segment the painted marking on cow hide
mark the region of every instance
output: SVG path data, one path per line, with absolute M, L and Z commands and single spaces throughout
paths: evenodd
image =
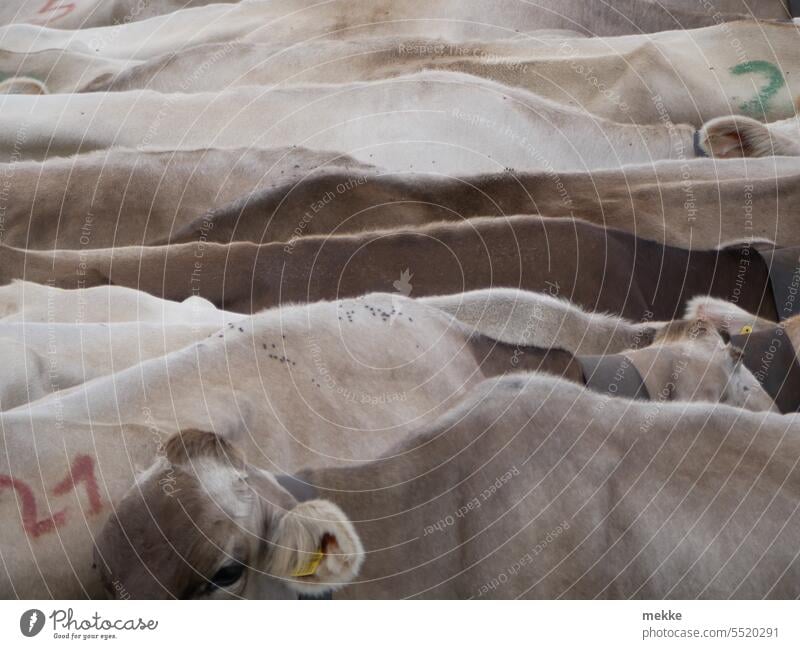
M 23 528 L 30 537 L 36 538 L 63 525 L 66 520 L 65 510 L 58 511 L 49 517 L 38 519 L 38 508 L 33 491 L 25 482 L 7 475 L 0 475 L 0 489 L 9 488 L 16 491 L 19 502 Z
M 29 22 L 33 24 L 38 24 L 42 25 L 60 20 L 74 11 L 77 7 L 76 2 L 70 2 L 64 3 L 63 0 L 47 0 L 43 6 L 36 12 L 37 16 L 45 14 L 52 14 L 45 17 L 39 18 L 35 18 Z M 61 12 L 53 15 L 52 12 Z
M 19 500 L 22 526 L 28 537 L 37 538 L 44 534 L 52 532 L 66 524 L 67 520 L 67 508 L 57 511 L 51 515 L 40 519 L 36 499 L 33 491 L 29 485 L 23 481 L 8 475 L 0 475 L 0 491 L 6 488 L 14 490 Z M 55 496 L 64 495 L 77 488 L 79 484 L 83 484 L 89 501 L 88 514 L 98 514 L 102 509 L 102 501 L 94 470 L 94 459 L 88 455 L 77 455 L 73 461 L 69 474 L 54 487 L 52 491 Z
M 777 66 L 767 61 L 759 60 L 742 62 L 730 69 L 731 73 L 735 75 L 752 74 L 762 75 L 766 79 L 766 83 L 753 99 L 740 104 L 740 110 L 755 118 L 763 118 L 769 113 L 771 100 L 785 84 L 784 76 Z
M 54 495 L 63 495 L 74 489 L 76 489 L 79 483 L 83 482 L 90 505 L 89 514 L 95 514 L 102 510 L 102 504 L 99 490 L 94 473 L 94 461 L 92 457 L 88 455 L 78 455 L 73 462 L 69 475 L 54 487 L 53 491 Z

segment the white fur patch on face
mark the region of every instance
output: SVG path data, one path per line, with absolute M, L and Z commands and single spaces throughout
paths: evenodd
M 250 515 L 252 507 L 252 494 L 246 482 L 246 474 L 213 458 L 203 458 L 192 461 L 190 466 L 184 467 L 184 470 L 193 470 L 199 483 L 210 499 L 227 514 L 233 519 L 242 520 Z

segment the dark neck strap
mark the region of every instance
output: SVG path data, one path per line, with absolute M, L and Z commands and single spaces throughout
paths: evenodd
M 705 150 L 700 146 L 700 131 L 695 129 L 693 137 L 693 141 L 694 153 L 696 157 L 705 158 L 709 157 Z
M 772 397 L 781 413 L 788 413 L 800 411 L 800 369 L 795 350 L 783 327 L 778 327 L 749 334 L 731 336 L 731 342 L 743 350 L 743 363 L 753 373 L 767 393 Z
M 298 503 L 318 498 L 318 491 L 314 486 L 292 475 L 283 474 L 274 476 L 279 485 L 291 494 Z
M 576 357 L 582 369 L 586 387 L 595 391 L 613 396 L 619 396 L 634 399 L 649 400 L 650 396 L 640 374 L 629 358 L 622 354 L 614 354 L 612 355 L 590 356 L 580 356 Z

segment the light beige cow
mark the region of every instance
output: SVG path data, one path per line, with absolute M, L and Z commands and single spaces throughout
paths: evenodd
M 340 234 L 381 229 L 415 227 L 436 222 L 526 214 L 576 218 L 682 248 L 714 248 L 744 237 L 773 241 L 782 246 L 800 245 L 800 216 L 793 207 L 800 199 L 800 157 L 773 157 L 757 159 L 704 160 L 664 160 L 617 169 L 586 172 L 560 172 L 554 169 L 525 173 L 513 171 L 457 177 L 429 174 L 323 169 L 298 181 L 289 181 L 259 190 L 180 227 L 176 224 L 171 237 L 155 243 L 220 242 L 248 241 L 255 242 L 299 240 L 306 236 Z M 41 240 L 32 239 L 31 248 L 47 246 L 50 240 L 44 235 Z M 322 205 L 319 197 L 334 196 Z
M 574 354 L 615 354 L 625 350 L 649 345 L 655 336 L 667 323 L 651 321 L 636 322 L 611 314 L 585 311 L 567 300 L 545 293 L 498 287 L 448 295 L 415 298 L 417 301 L 445 312 L 474 330 L 493 339 L 512 345 L 524 345 L 542 348 L 559 348 Z
M 8 410 L 33 401 L 49 393 L 60 392 L 94 379 L 127 369 L 152 358 L 162 356 L 206 338 L 220 329 L 216 326 L 207 324 L 162 325 L 143 322 L 106 324 L 102 323 L 69 324 L 56 322 L 32 324 L 28 322 L 13 324 L 0 322 L 0 360 L 4 370 L 0 374 L 0 411 Z
M 183 429 L 213 430 L 241 446 L 260 467 L 286 474 L 302 467 L 364 462 L 387 452 L 399 438 L 448 410 L 486 376 L 525 368 L 511 361 L 516 351 L 563 375 L 581 376 L 569 353 L 518 348 L 479 337 L 442 311 L 398 295 L 375 294 L 359 299 L 270 310 L 230 325 L 212 337 L 175 352 L 0 415 L 5 442 L 0 460 L 0 482 L 13 483 L 58 516 L 51 519 L 21 518 L 15 500 L 0 496 L 0 510 L 5 520 L 20 520 L 20 524 L 0 527 L 0 559 L 11 569 L 0 581 L 1 597 L 51 594 L 62 597 L 99 593 L 100 585 L 91 568 L 91 545 L 105 520 L 133 483 L 138 469 L 146 469 L 163 450 L 167 435 Z M 716 384 L 720 398 L 755 407 L 733 380 L 721 380 L 708 366 L 703 373 L 685 372 L 676 380 Z M 71 491 L 55 477 L 79 470 L 87 491 Z M 728 376 L 745 375 L 722 355 L 710 362 L 715 367 L 728 367 Z M 672 364 L 675 352 L 665 348 L 658 363 Z M 655 370 L 651 373 L 669 380 L 669 373 Z
M 643 403 L 609 398 L 541 374 L 486 380 L 452 410 L 396 445 L 390 457 L 354 467 L 312 469 L 277 483 L 253 455 L 244 458 L 230 443 L 210 433 L 189 432 L 169 440 L 167 459 L 159 458 L 127 494 L 97 539 L 96 562 L 107 593 L 114 598 L 209 598 L 278 596 L 336 590 L 335 598 L 582 598 L 794 598 L 800 594 L 796 557 L 799 549 L 798 482 L 792 478 L 800 462 L 799 419 L 702 404 Z M 181 486 L 178 494 L 163 488 L 171 483 Z
M 10 25 L 0 30 L 0 41 L 6 49 L 29 52 L 53 49 L 92 53 L 119 59 L 147 59 L 198 44 L 241 40 L 274 43 L 301 42 L 320 37 L 353 40 L 369 36 L 397 36 L 443 38 L 454 41 L 512 38 L 537 30 L 568 30 L 603 36 L 703 27 L 744 17 L 740 14 L 723 14 L 713 11 L 668 10 L 651 0 L 618 0 L 613 7 L 599 0 L 539 0 L 535 3 L 499 0 L 336 0 L 320 4 L 315 0 L 250 1 L 231 5 L 218 4 L 179 11 L 150 19 L 82 30 L 43 29 L 29 25 Z
M 455 177 L 410 172 L 390 173 L 356 163 L 341 154 L 292 149 L 275 151 L 255 149 L 145 152 L 111 149 L 73 157 L 0 164 L 0 177 L 13 174 L 14 182 L 7 186 L 2 237 L 5 244 L 28 249 L 83 249 L 187 241 L 284 241 L 307 235 L 355 232 L 485 216 L 528 214 L 578 218 L 684 248 L 712 248 L 747 234 L 785 246 L 800 245 L 800 215 L 794 207 L 800 199 L 800 159 L 795 157 L 720 160 L 711 165 L 705 159 L 669 160 L 592 173 L 543 171 L 526 173 L 514 172 Z M 320 205 L 320 199 L 332 194 L 336 199 Z
M 210 92 L 248 85 L 285 86 L 307 83 L 347 83 L 388 78 L 430 69 L 464 72 L 527 90 L 566 105 L 618 122 L 646 124 L 668 121 L 698 125 L 716 117 L 738 114 L 773 121 L 794 116 L 794 97 L 800 96 L 797 77 L 800 70 L 793 55 L 800 43 L 797 27 L 790 23 L 761 23 L 743 20 L 707 28 L 606 38 L 530 38 L 511 40 L 459 42 L 400 38 L 353 41 L 324 40 L 305 44 L 216 43 L 200 45 L 142 62 L 130 61 L 124 69 L 104 69 L 104 59 L 99 57 L 95 72 L 88 72 L 67 52 L 56 61 L 51 77 L 64 92 L 150 89 L 162 92 Z M 42 74 L 39 60 L 21 66 L 26 74 Z M 96 75 L 93 81 L 81 87 L 88 75 Z
M 206 326 L 218 329 L 245 316 L 217 309 L 212 303 L 195 294 L 181 302 L 176 302 L 159 298 L 142 291 L 122 286 L 97 286 L 69 290 L 27 281 L 16 280 L 0 287 L 0 324 L 69 323 L 73 324 L 94 323 L 139 322 L 166 325 Z
M 163 95 L 147 91 L 35 97 L 6 96 L 0 114 L 0 144 L 16 151 L 20 160 L 78 153 L 115 146 L 186 149 L 240 147 L 275 148 L 297 146 L 341 152 L 362 163 L 373 164 L 390 171 L 414 171 L 457 174 L 550 168 L 569 170 L 607 168 L 668 158 L 692 158 L 695 129 L 689 125 L 634 126 L 601 120 L 518 89 L 456 72 L 426 72 L 384 81 L 338 85 L 299 86 L 285 89 L 241 88 L 218 94 Z
M 12 23 L 26 23 L 32 25 L 40 25 L 64 30 L 124 24 L 173 12 L 180 9 L 222 2 L 231 2 L 235 0 L 159 0 L 155 2 L 148 0 L 5 0 L 0 11 L 0 25 Z

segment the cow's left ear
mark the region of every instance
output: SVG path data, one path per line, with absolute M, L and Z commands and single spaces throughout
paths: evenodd
M 299 504 L 277 520 L 275 527 L 270 535 L 271 553 L 268 570 L 274 576 L 285 579 L 294 590 L 304 594 L 317 595 L 342 587 L 356 577 L 362 565 L 365 555 L 361 541 L 352 523 L 338 506 L 327 500 L 311 500 Z
M 714 119 L 706 123 L 699 132 L 699 146 L 709 157 L 723 158 L 758 157 L 770 154 L 772 147 L 772 140 L 769 129 L 762 123 L 754 119 L 742 116 L 729 116 Z
M 744 352 L 740 347 L 727 343 L 727 349 L 728 353 L 735 367 L 743 362 Z

